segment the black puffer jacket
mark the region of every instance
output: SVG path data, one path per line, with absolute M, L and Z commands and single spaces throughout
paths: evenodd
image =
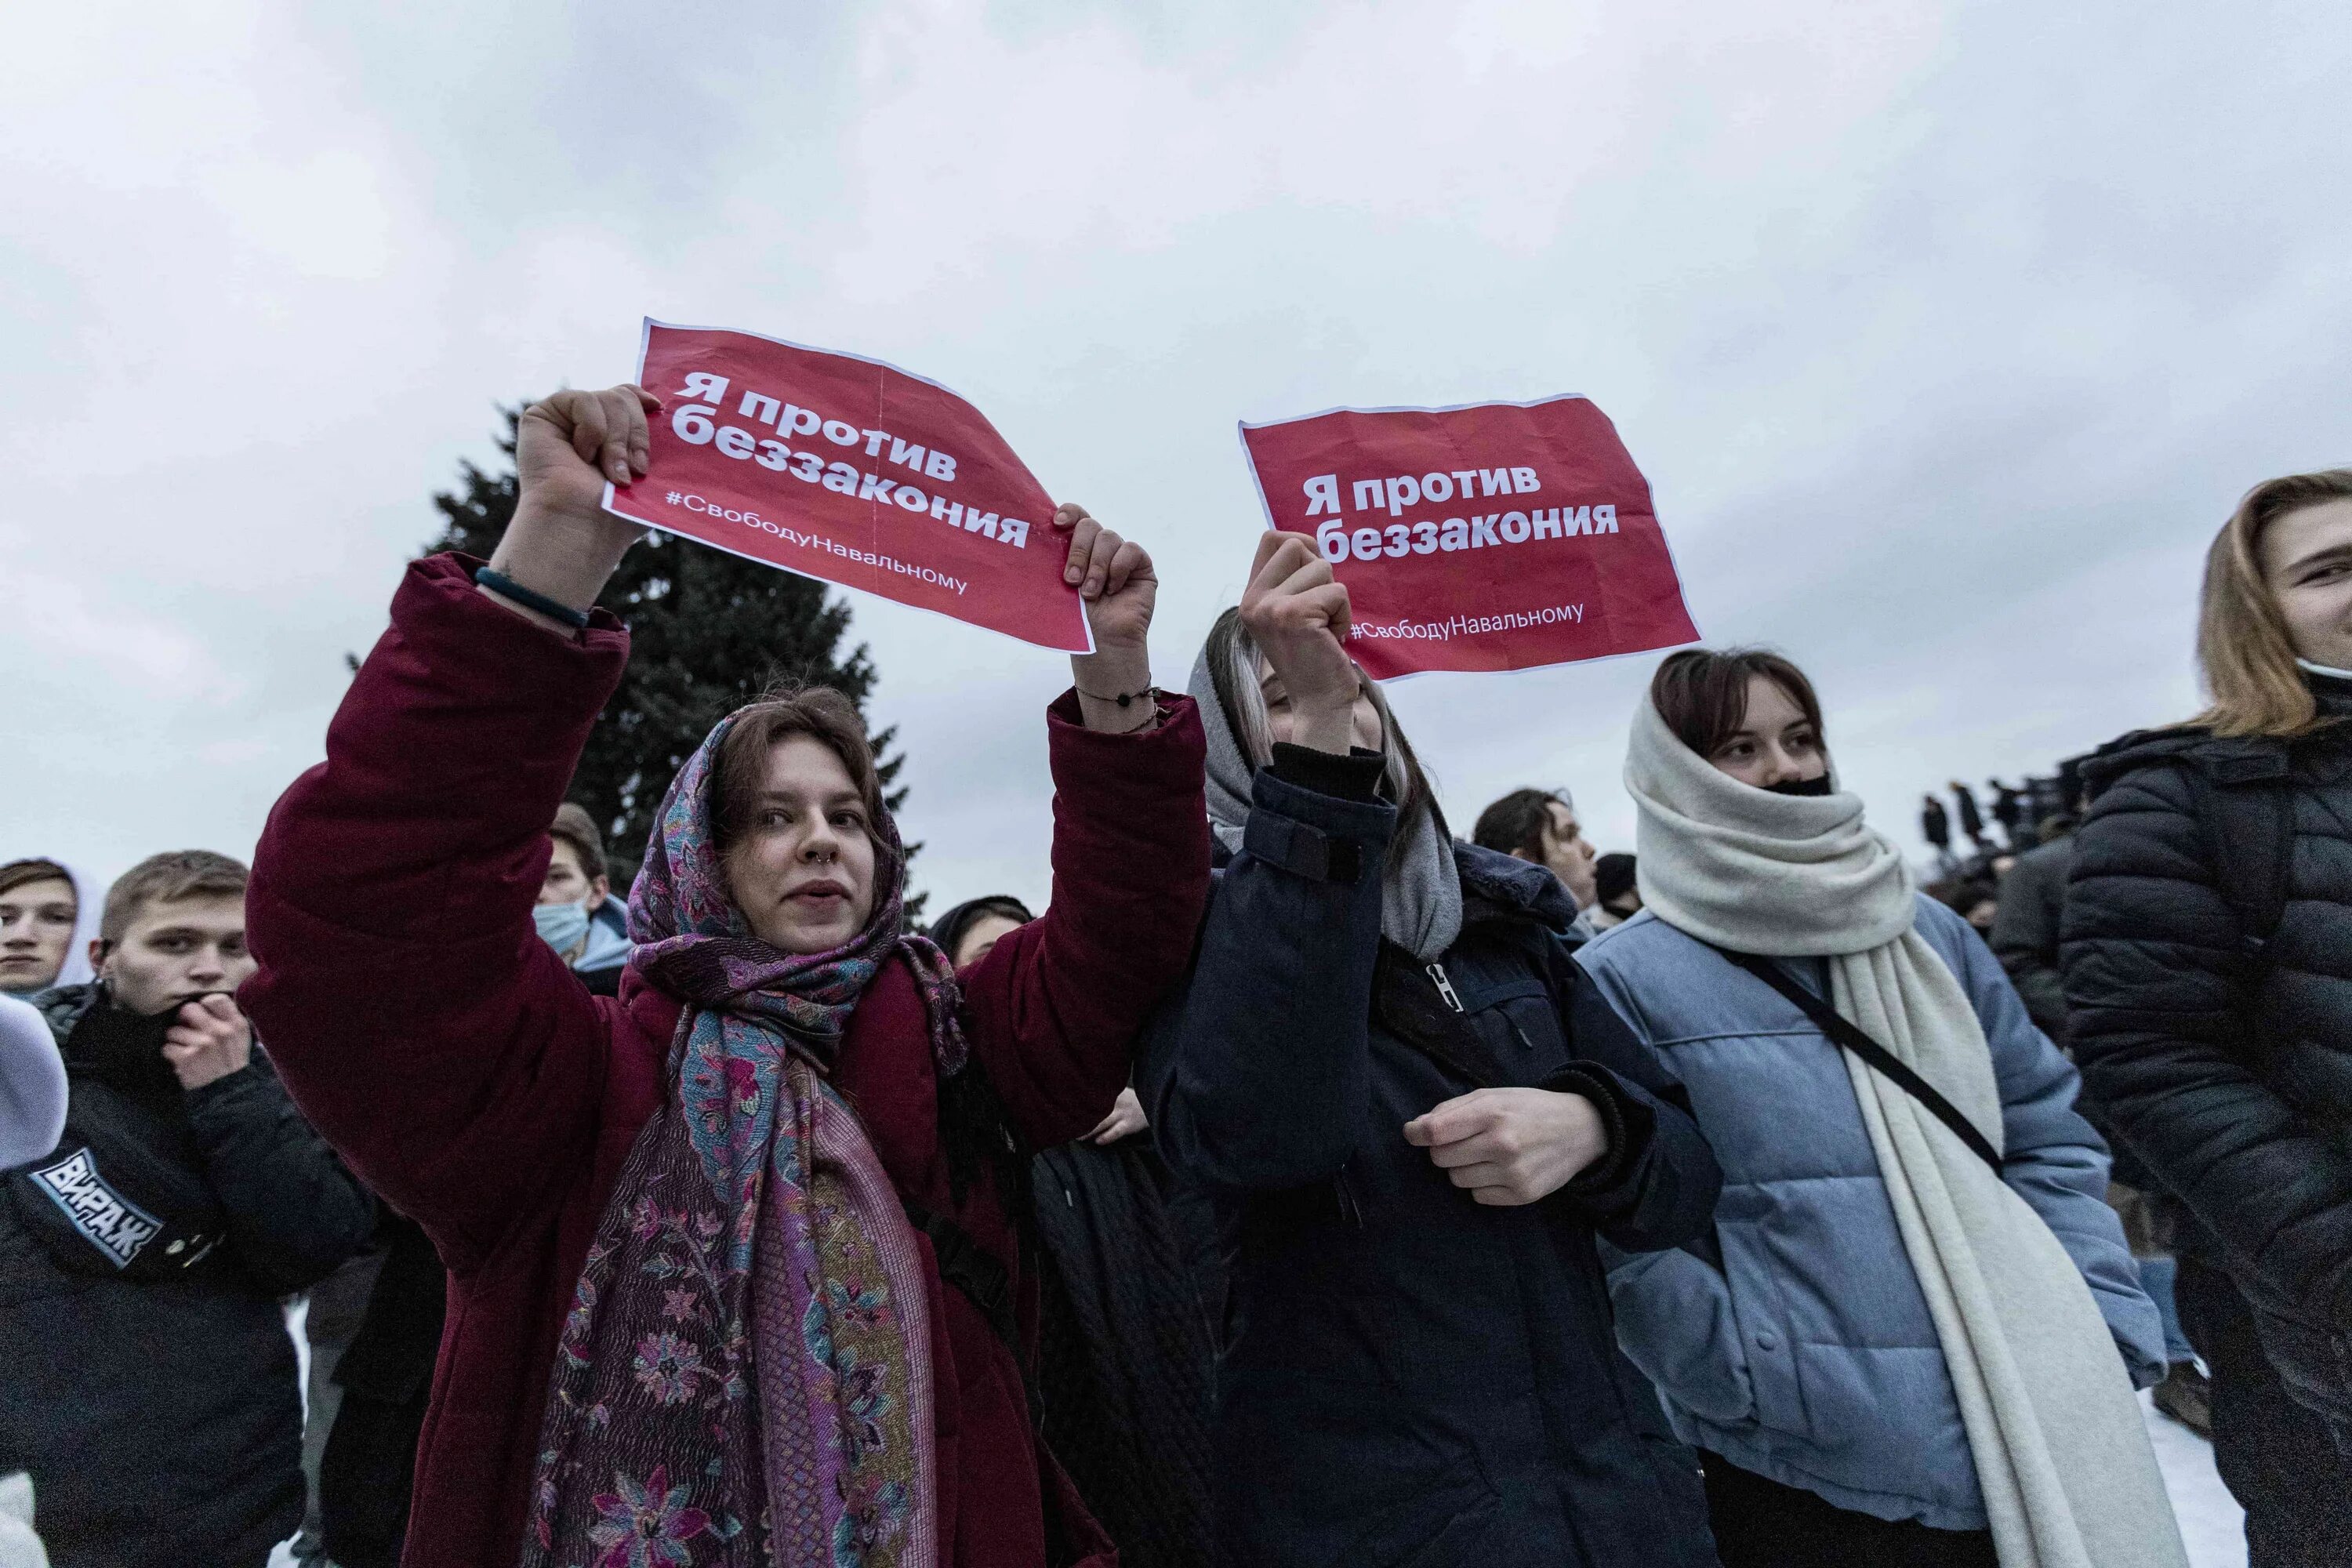
M 373 1202 L 295 1110 L 262 1049 L 246 1068 L 184 1094 L 168 1071 L 121 1073 L 90 1045 L 111 1010 L 92 986 L 55 989 L 37 1000 L 59 1037 L 69 1075 L 69 1125 L 60 1148 L 7 1176 L 0 1214 L 0 1473 L 29 1469 L 38 1492 L 38 1526 L 56 1568 L 258 1568 L 301 1521 L 305 1489 L 299 1465 L 303 1411 L 295 1353 L 278 1298 L 314 1283 L 368 1244 Z
M 2190 730 L 2129 736 L 2103 750 L 2084 773 L 2097 799 L 2077 837 L 2066 903 L 2063 959 L 2074 1048 L 2101 1119 L 2188 1212 L 2181 1247 L 2230 1271 L 2252 1303 L 2266 1349 L 2296 1394 L 2340 1424 L 2352 1424 L 2352 724 L 2340 724 L 2292 742 L 2220 739 Z M 2221 869 L 2218 792 L 2250 787 L 2284 791 L 2294 812 L 2282 916 L 2262 952 L 2250 955 Z M 2352 719 L 2352 683 L 2314 681 L 2326 715 Z M 2280 776 L 2269 785 L 2244 782 L 2267 771 Z
M 2062 1047 L 2068 1043 L 2067 1009 L 2058 964 L 2066 881 L 2073 851 L 2071 837 L 2063 837 L 2023 853 L 1999 885 L 1996 918 L 1988 940 L 2021 996 L 2034 1025 Z

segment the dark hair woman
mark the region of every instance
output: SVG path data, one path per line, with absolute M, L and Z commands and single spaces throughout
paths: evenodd
M 2122 1567 L 2183 1563 L 2182 1549 L 2133 1393 L 2163 1373 L 2162 1334 L 2105 1194 L 2107 1152 L 2073 1106 L 2075 1073 L 2032 1024 L 1993 955 L 1952 910 L 1916 893 L 1902 858 L 1836 784 L 1813 686 L 1789 660 L 1767 652 L 1688 650 L 1665 659 L 1634 720 L 1625 780 L 1635 803 L 1642 913 L 1596 940 L 1578 958 L 1680 1082 L 1725 1171 L 1711 1247 L 1614 1258 L 1609 1279 L 1621 1343 L 1660 1386 L 1678 1435 L 1704 1450 L 1715 1531 L 1726 1568 Z
M 1348 596 L 1307 540 L 1278 532 L 1263 538 L 1241 608 L 1219 620 L 1191 681 L 1209 732 L 1209 806 L 1218 837 L 1234 857 L 1220 875 L 1189 982 L 1154 1024 L 1141 1082 L 1161 1149 L 1181 1175 L 1213 1194 L 1237 1235 L 1220 1381 L 1216 1463 L 1220 1561 L 1234 1563 L 1394 1563 L 1444 1568 L 1711 1563 L 1694 1458 L 1664 1432 L 1655 1394 L 1612 1347 L 1594 1236 L 1636 1250 L 1686 1241 L 1712 1212 L 1715 1165 L 1686 1115 L 1650 1091 L 1653 1066 L 1570 959 L 1573 902 L 1545 868 L 1450 839 L 1413 754 L 1377 689 L 1347 657 Z
M 636 531 L 601 510 L 604 488 L 646 475 L 647 394 L 630 387 L 558 394 L 520 421 L 518 510 L 489 566 L 444 554 L 414 564 L 328 732 L 327 757 L 280 800 L 261 845 L 248 902 L 259 972 L 244 994 L 306 1110 L 374 1188 L 425 1226 L 449 1269 L 448 1321 L 416 1469 L 410 1566 L 631 1560 L 815 1568 L 845 1561 L 1019 1568 L 1107 1560 L 1111 1549 L 1033 1433 L 1023 1365 L 1035 1297 L 1014 1242 L 1007 1151 L 1056 1144 L 1098 1123 L 1128 1076 L 1132 1040 L 1156 998 L 1181 971 L 1207 886 L 1199 726 L 1187 702 L 1150 700 L 1145 637 L 1155 588 L 1148 556 L 1070 506 L 1055 520 L 1098 647 L 1047 717 L 1056 804 L 1055 909 L 961 975 L 901 922 L 904 858 L 856 710 L 836 693 L 788 691 L 722 719 L 669 785 L 629 900 L 633 952 L 615 999 L 590 995 L 532 927 L 561 792 L 629 653 L 621 624 L 590 606 Z
M 2095 804 L 2075 836 L 2065 903 L 2062 960 L 2072 1042 L 2097 1110 L 2153 1175 L 2175 1218 L 2179 1316 L 2212 1378 L 2212 1434 L 2221 1471 L 2246 1510 L 2257 1563 L 2352 1563 L 2352 468 L 2276 478 L 2252 489 L 2214 541 L 2206 563 L 2197 649 L 2210 703 L 2190 724 L 2123 737 L 2083 767 Z
M 930 939 L 948 958 L 952 966 L 960 970 L 978 963 L 991 952 L 998 941 L 1037 918 L 1020 900 L 1003 894 L 973 899 L 950 909 L 931 926 Z

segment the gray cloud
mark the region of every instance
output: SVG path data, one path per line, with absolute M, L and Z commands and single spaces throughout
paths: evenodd
M 1159 677 L 1178 685 L 1208 618 L 1237 592 L 1259 519 L 1232 426 L 1328 406 L 1591 394 L 1649 472 L 1704 632 L 1785 647 L 1822 680 L 1843 768 L 1892 829 L 1935 781 L 2021 770 L 2194 705 L 2187 645 L 2199 552 L 2239 491 L 2265 474 L 2348 458 L 2341 348 L 2352 321 L 2341 60 L 2352 21 L 2331 8 L 2155 6 L 1345 4 L 1283 14 L 1230 4 L 1088 9 L 900 1 L 851 11 L 740 5 L 657 26 L 619 6 L 405 7 L 396 14 L 84 7 L 37 16 L 0 72 L 0 137 L 12 200 L 0 215 L 0 443 L 14 481 L 0 528 L 6 731 L 22 741 L 0 854 L 37 845 L 112 869 L 170 842 L 247 848 L 277 790 L 315 757 L 352 649 L 373 639 L 400 561 L 434 531 L 426 495 L 488 442 L 498 399 L 627 374 L 640 314 L 745 327 L 892 359 L 972 395 L 1049 484 L 1146 539 L 1163 563 Z M 949 899 L 1003 888 L 1042 899 L 1049 819 L 1039 710 L 1065 679 L 1052 658 L 888 605 L 861 601 L 856 624 L 883 670 L 877 717 L 902 726 L 925 881 Z M 1519 782 L 1572 783 L 1605 843 L 1631 840 L 1614 777 L 1648 659 L 1501 677 L 1421 677 L 1393 692 L 1458 821 Z

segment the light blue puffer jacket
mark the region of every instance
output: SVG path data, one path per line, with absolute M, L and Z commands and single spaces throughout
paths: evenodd
M 1758 1474 L 1815 1492 L 1838 1507 L 1944 1529 L 1984 1529 L 1987 1521 L 1958 1409 L 1927 1307 L 1908 1260 L 1841 1051 L 1788 1001 L 1715 951 L 1645 913 L 1589 943 L 1578 955 L 1614 1006 L 1682 1083 L 1725 1173 L 1716 1226 L 1722 1268 L 1686 1249 L 1607 1257 L 1620 1343 L 1658 1386 L 1678 1436 Z M 2101 1139 L 2074 1110 L 2078 1075 L 2032 1022 L 1993 953 L 1955 912 L 1921 897 L 1915 928 L 1945 960 L 1969 997 L 1990 1046 L 2004 1110 L 2005 1179 L 2046 1221 L 2084 1273 L 2137 1385 L 2152 1384 L 2165 1370 L 2161 1327 L 2105 1196 L 2110 1157 Z M 1827 967 L 1817 959 L 1790 965 L 1808 986 L 1825 994 Z

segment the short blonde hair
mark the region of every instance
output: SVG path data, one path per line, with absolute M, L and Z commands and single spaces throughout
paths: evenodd
M 2338 468 L 2273 479 L 2250 489 L 2209 550 L 2202 584 L 2196 652 L 2210 704 L 2193 722 L 2221 735 L 2289 737 L 2307 732 L 2321 722 L 2315 699 L 2302 676 L 2285 621 L 2260 563 L 2263 536 L 2276 520 L 2299 508 L 2352 497 L 2352 469 Z

